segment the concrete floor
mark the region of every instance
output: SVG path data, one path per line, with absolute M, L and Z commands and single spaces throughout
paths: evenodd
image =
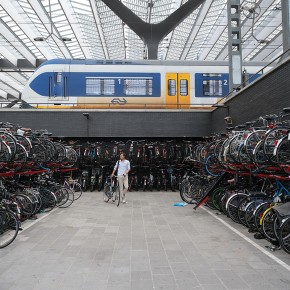
M 39 220 L 34 224 L 30 222 L 23 225 L 25 229 L 9 247 L 0 250 L 0 289 L 38 289 L 119 290 L 180 289 L 184 290 L 197 289 L 256 289 L 290 289 L 290 257 L 282 251 L 267 255 L 261 251 L 268 243 L 262 240 L 254 241 L 246 229 L 222 216 L 211 215 L 204 209 L 192 210 L 192 206 L 174 207 L 173 204 L 180 201 L 178 193 L 166 192 L 133 192 L 128 195 L 128 204 L 117 207 L 111 203 L 106 204 L 102 200 L 102 192 L 87 192 L 68 209 L 59 209 Z M 248 242 L 220 221 L 219 217 L 227 223 L 249 238 Z M 251 241 L 260 246 L 252 246 Z

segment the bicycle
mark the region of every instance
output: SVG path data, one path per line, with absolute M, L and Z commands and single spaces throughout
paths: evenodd
M 110 200 L 112 200 L 115 204 L 118 207 L 120 203 L 120 191 L 119 182 L 117 176 L 113 176 L 113 177 L 108 176 L 106 179 L 105 185 L 104 186 L 103 199 L 106 203 Z

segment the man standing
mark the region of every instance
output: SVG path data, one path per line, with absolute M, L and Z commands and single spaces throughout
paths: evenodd
M 121 197 L 122 201 L 124 204 L 127 203 L 125 198 L 127 190 L 128 190 L 128 173 L 130 170 L 130 164 L 129 160 L 126 160 L 125 157 L 125 153 L 121 153 L 120 156 L 120 160 L 116 162 L 116 164 L 112 173 L 112 175 L 113 177 L 115 173 L 117 170 L 117 175 L 119 184 Z

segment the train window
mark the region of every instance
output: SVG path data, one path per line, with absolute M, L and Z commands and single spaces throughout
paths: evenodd
M 139 95 L 143 96 L 152 95 L 153 91 L 153 88 L 152 83 L 153 85 L 152 79 L 124 79 L 124 94 L 127 95 Z
M 222 74 L 218 73 L 203 73 L 202 76 L 207 77 L 222 77 Z
M 187 96 L 188 94 L 188 80 L 184 79 L 181 79 L 180 82 L 180 95 L 183 96 Z
M 101 95 L 101 79 L 95 78 L 87 78 L 86 81 L 86 95 Z
M 102 95 L 115 95 L 115 80 L 113 79 L 104 79 L 102 80 L 103 82 L 103 91 Z
M 222 96 L 222 80 L 204 80 L 203 83 L 203 95 L 206 96 Z
M 115 80 L 113 79 L 109 79 L 91 78 L 87 78 L 86 81 L 86 95 L 114 95 L 115 93 Z
M 169 79 L 168 82 L 168 95 L 171 96 L 175 96 L 176 94 L 176 80 L 172 79 Z

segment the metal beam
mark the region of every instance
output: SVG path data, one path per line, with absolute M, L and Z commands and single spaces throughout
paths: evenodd
M 105 58 L 108 59 L 109 59 L 109 54 L 105 38 L 103 30 L 101 25 L 97 25 L 101 23 L 101 21 L 97 9 L 96 5 L 95 0 L 89 0 L 90 4 L 92 10 L 96 25 L 96 27 L 98 31 L 101 41 L 104 54 Z
M 48 15 L 41 3 L 41 1 L 29 0 L 27 0 L 31 6 L 31 7 L 39 19 L 42 23 L 42 24 L 49 34 L 51 31 L 51 20 Z M 63 43 L 61 40 L 56 37 L 51 37 L 65 58 L 72 58 L 71 54 L 67 48 Z M 54 32 L 58 33 L 57 32 L 57 28 L 53 25 Z M 36 37 L 42 35 L 35 35 Z M 59 37 L 60 39 L 60 35 L 56 35 Z
M 7 67 L 12 67 L 17 65 L 17 58 L 10 50 L 6 48 L 2 45 L 0 45 L 0 53 L 7 59 L 0 59 L 0 69 L 2 66 Z
M 207 2 L 206 0 L 202 8 L 199 12 L 199 14 L 196 20 L 195 24 L 192 28 L 191 32 L 186 42 L 182 53 L 180 59 L 184 61 L 190 49 L 192 44 L 198 33 L 204 20 L 209 9 L 213 1 L 214 0 L 208 0 Z
M 119 0 L 102 0 L 121 20 L 125 23 L 146 43 L 148 50 L 148 59 L 157 59 L 158 53 L 158 46 L 161 40 L 168 34 L 173 30 L 193 11 L 206 0 L 189 0 L 181 6 L 176 10 L 169 16 L 164 20 L 157 24 L 146 23 L 128 8 Z
M 282 0 L 281 2 L 282 14 L 282 18 L 283 36 L 283 50 L 284 52 L 290 48 L 290 0 Z M 290 52 L 288 52 L 282 57 L 283 59 L 290 55 Z
M 275 0 L 261 0 L 256 4 L 260 5 L 261 9 L 261 11 L 259 15 L 255 18 L 255 23 L 254 25 L 261 19 L 266 11 L 267 11 L 268 7 L 272 5 L 274 1 Z M 250 18 L 245 18 L 242 24 L 243 29 L 243 33 L 242 38 L 244 40 L 245 35 L 249 33 L 250 33 L 253 24 L 252 21 L 254 21 Z M 228 48 L 227 43 L 217 56 L 216 59 L 221 61 L 225 59 L 228 55 Z M 246 47 L 244 43 L 243 45 L 243 49 Z
M 17 24 L 30 40 L 32 42 L 35 37 L 35 33 L 33 31 L 33 26 L 26 21 L 22 16 L 23 15 L 19 13 L 15 13 L 15 6 L 12 5 L 10 1 L 2 1 L 1 4 L 3 8 L 9 15 Z M 56 57 L 46 48 L 48 47 L 41 46 L 37 46 L 35 42 L 35 45 L 40 52 L 42 53 L 45 58 L 50 59 L 54 57 Z
M 227 6 L 228 4 L 228 42 L 229 64 L 230 64 L 229 69 L 229 91 L 234 90 L 242 84 L 242 62 L 241 31 L 240 8 L 240 0 L 229 0 Z
M 82 51 L 85 58 L 92 58 L 91 54 L 85 43 L 82 41 L 81 41 L 83 37 L 82 34 L 80 27 L 76 24 L 75 19 L 73 16 L 73 12 L 71 6 L 68 5 L 68 1 L 66 0 L 59 0 L 59 2 L 63 11 L 63 12 L 66 17 L 73 32 L 76 37 L 76 40 Z
M 28 70 L 33 71 L 39 66 L 47 60 L 44 59 L 36 59 L 36 65 L 34 66 L 26 59 L 16 59 L 15 65 L 14 63 L 13 63 L 8 59 L 0 59 L 0 69 L 19 69 L 23 70 L 27 69 Z M 1 51 L 1 46 L 0 49 Z
M 31 64 L 35 66 L 36 59 L 34 55 L 31 52 L 22 42 L 17 35 L 13 32 L 11 30 L 3 21 L 4 20 L 0 19 L 0 27 L 1 35 L 12 45 L 14 44 L 12 43 L 17 43 L 17 46 L 15 48 L 18 52 L 26 58 Z

